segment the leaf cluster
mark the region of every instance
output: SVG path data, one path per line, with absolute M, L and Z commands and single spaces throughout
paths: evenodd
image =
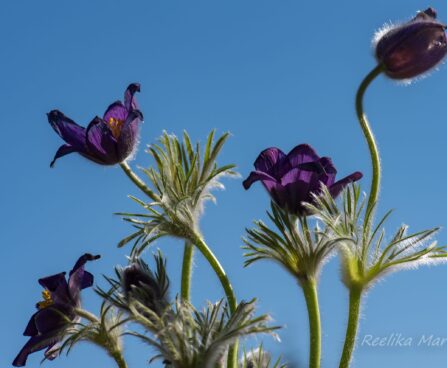
M 77 321 L 71 323 L 66 330 L 64 340 L 58 350 L 61 353 L 65 351 L 67 356 L 74 346 L 81 342 L 88 342 L 104 349 L 114 360 L 118 356 L 122 356 L 122 344 L 121 339 L 123 332 L 122 327 L 128 321 L 124 316 L 123 312 L 117 309 L 112 305 L 104 301 L 101 306 L 100 312 L 100 316 L 98 317 L 84 310 L 76 310 L 78 317 Z
M 286 364 L 281 362 L 281 358 L 276 359 L 278 360 L 273 361 L 270 354 L 264 350 L 262 344 L 260 347 L 244 353 L 239 365 L 240 368 L 286 368 L 287 366 Z
M 173 306 L 160 316 L 137 301 L 133 302 L 130 307 L 133 315 L 137 320 L 150 334 L 142 334 L 138 332 L 128 332 L 127 334 L 137 337 L 157 350 L 158 354 L 151 360 L 162 359 L 165 363 L 177 368 L 189 368 L 222 366 L 228 346 L 237 339 L 249 335 L 261 333 L 271 333 L 278 327 L 270 327 L 266 325 L 270 318 L 266 315 L 254 317 L 254 309 L 255 301 L 241 302 L 234 313 L 230 316 L 226 304 L 222 301 L 215 304 L 208 303 L 207 307 L 200 311 L 196 310 L 191 304 L 177 300 Z
M 309 225 L 307 217 L 303 216 L 298 217 L 282 209 L 272 201 L 271 206 L 271 211 L 266 213 L 275 226 L 275 230 L 272 229 L 262 221 L 255 221 L 255 228 L 250 229 L 246 229 L 247 237 L 243 239 L 245 244 L 242 248 L 248 251 L 244 254 L 246 267 L 259 260 L 269 259 L 279 263 L 291 274 L 299 280 L 317 277 L 321 268 L 325 261 L 331 254 L 338 239 L 332 239 L 329 235 L 330 228 L 326 228 L 322 230 L 316 224 L 313 229 Z
M 409 234 L 407 225 L 403 225 L 387 240 L 384 225 L 392 211 L 387 212 L 375 226 L 374 221 L 374 205 L 369 212 L 365 210 L 366 199 L 361 194 L 360 188 L 356 183 L 348 187 L 343 193 L 341 204 L 337 204 L 325 187 L 321 196 L 315 196 L 314 203 L 305 205 L 331 230 L 331 237 L 337 240 L 342 260 L 343 279 L 347 286 L 367 286 L 385 274 L 405 268 L 414 268 L 420 265 L 437 263 L 445 261 L 447 256 L 446 247 L 438 246 L 436 241 L 431 240 L 433 236 L 440 228 L 435 228 Z
M 135 197 L 130 197 L 146 211 L 145 213 L 119 213 L 125 221 L 130 222 L 137 230 L 121 241 L 118 246 L 123 246 L 132 241 L 134 242 L 134 250 L 138 255 L 148 245 L 156 239 L 162 236 L 169 235 L 185 239 L 192 239 L 200 231 L 198 222 L 203 209 L 204 204 L 207 200 L 216 201 L 211 191 L 214 188 L 223 188 L 220 178 L 224 176 L 237 176 L 233 165 L 218 166 L 217 161 L 218 156 L 230 134 L 226 132 L 214 142 L 215 131 L 212 131 L 208 136 L 203 154 L 199 143 L 193 144 L 188 134 L 184 132 L 182 141 L 175 136 L 164 133 L 159 140 L 159 144 L 149 145 L 148 152 L 155 159 L 155 168 L 142 169 L 155 189 L 157 200 L 147 203 Z

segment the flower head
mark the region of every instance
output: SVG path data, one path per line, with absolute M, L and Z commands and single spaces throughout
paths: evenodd
M 393 79 L 410 79 L 426 72 L 438 64 L 447 55 L 447 38 L 445 32 L 445 25 L 436 20 L 436 13 L 431 7 L 423 12 L 419 12 L 413 19 L 408 22 L 384 30 L 378 33 L 376 37 L 376 47 L 375 54 L 377 59 L 384 67 L 384 73 Z
M 138 138 L 139 126 L 143 119 L 142 113 L 138 109 L 135 93 L 140 91 L 140 84 L 134 83 L 129 85 L 124 94 L 124 103 L 117 101 L 113 103 L 109 106 L 104 114 L 103 118 L 96 116 L 86 128 L 80 126 L 61 112 L 57 110 L 52 110 L 48 115 L 48 121 L 56 132 L 66 143 L 59 148 L 50 166 L 53 166 L 56 160 L 61 157 L 71 153 L 76 152 L 94 162 L 104 165 L 113 165 L 124 161 L 133 151 L 137 143 Z
M 157 272 L 154 274 L 145 262 L 141 259 L 136 259 L 130 264 L 124 268 L 119 272 L 121 276 L 121 285 L 127 304 L 133 300 L 137 300 L 152 311 L 161 316 L 170 303 L 168 298 L 169 280 L 166 273 L 166 264 L 160 253 L 154 256 L 157 264 Z
M 327 186 L 331 194 L 335 198 L 340 193 L 347 184 L 357 181 L 363 176 L 360 172 L 356 172 L 336 182 L 335 179 L 337 172 L 330 158 L 326 157 L 320 158 L 311 146 L 306 144 L 302 144 L 297 146 L 290 152 L 286 156 L 279 148 L 269 148 L 265 150 L 259 155 L 254 164 L 256 170 L 251 172 L 249 176 L 243 183 L 245 189 L 249 189 L 253 183 L 260 180 L 269 193 L 272 199 L 282 208 L 293 214 L 300 215 L 306 215 L 307 211 L 303 204 L 304 202 L 313 203 L 313 194 L 319 194 L 321 190 L 321 184 Z
M 44 300 L 36 304 L 37 312 L 33 314 L 24 332 L 24 336 L 30 336 L 30 338 L 21 350 L 13 362 L 13 366 L 18 367 L 25 366 L 28 355 L 46 348 L 45 355 L 46 359 L 53 359 L 56 357 L 55 346 L 62 338 L 69 321 L 76 319 L 75 308 L 80 307 L 80 294 L 81 290 L 92 286 L 94 278 L 92 274 L 86 271 L 84 267 L 85 263 L 100 258 L 99 255 L 92 255 L 87 253 L 80 257 L 69 274 L 68 280 L 65 279 L 65 272 L 42 278 L 37 281 L 44 289 L 42 296 Z

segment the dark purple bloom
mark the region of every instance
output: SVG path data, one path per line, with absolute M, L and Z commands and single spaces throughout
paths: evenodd
M 87 253 L 80 257 L 69 274 L 67 282 L 64 272 L 37 280 L 43 288 L 43 301 L 36 304 L 37 312 L 33 314 L 24 332 L 24 336 L 30 336 L 30 338 L 21 350 L 13 362 L 13 366 L 18 367 L 25 366 L 28 355 L 46 348 L 45 357 L 51 360 L 55 358 L 56 354 L 54 350 L 55 346 L 61 339 L 67 326 L 67 321 L 76 319 L 75 308 L 80 307 L 80 294 L 81 290 L 92 286 L 94 278 L 91 273 L 85 271 L 84 266 L 86 262 L 98 259 L 99 255 L 95 256 Z
M 447 38 L 445 32 L 445 25 L 436 20 L 436 13 L 431 7 L 423 12 L 419 12 L 411 21 L 391 28 L 384 33 L 380 31 L 377 38 L 376 51 L 376 59 L 385 67 L 385 72 L 390 78 L 397 79 L 410 79 L 426 72 L 438 64 L 447 55 Z
M 74 121 L 67 117 L 61 111 L 55 110 L 48 113 L 48 121 L 56 132 L 66 143 L 59 148 L 50 166 L 53 166 L 56 160 L 61 157 L 71 153 L 76 152 L 94 162 L 104 165 L 113 165 L 124 161 L 133 151 L 137 143 L 140 123 L 143 119 L 142 113 L 138 109 L 135 93 L 140 91 L 140 84 L 134 83 L 129 85 L 125 92 L 124 99 L 124 103 L 117 101 L 113 103 L 109 106 L 104 114 L 103 118 L 95 117 L 86 128 L 77 125 Z
M 251 172 L 249 176 L 243 183 L 244 189 L 249 189 L 253 183 L 260 180 L 269 193 L 272 199 L 282 208 L 294 214 L 306 216 L 307 212 L 302 202 L 312 203 L 313 198 L 311 194 L 317 194 L 321 192 L 321 185 L 324 184 L 334 198 L 339 195 L 345 186 L 362 178 L 363 175 L 358 171 L 336 182 L 335 179 L 337 172 L 330 158 L 326 157 L 320 158 L 311 146 L 306 144 L 302 144 L 297 146 L 286 155 L 279 148 L 269 148 L 265 150 L 259 155 L 254 164 L 256 171 Z
M 169 280 L 164 272 L 165 266 L 162 259 L 155 257 L 158 264 L 156 275 L 154 274 L 145 262 L 141 259 L 137 259 L 120 271 L 121 279 L 121 286 L 127 302 L 128 303 L 132 300 L 137 300 L 145 306 L 161 316 L 166 308 L 169 304 L 168 296 Z

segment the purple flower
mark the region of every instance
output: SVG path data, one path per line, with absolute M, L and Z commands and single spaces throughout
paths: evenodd
M 72 321 L 76 318 L 75 309 L 80 307 L 80 294 L 81 290 L 92 286 L 94 278 L 91 273 L 85 271 L 84 266 L 86 262 L 98 259 L 99 255 L 95 256 L 87 253 L 80 257 L 69 274 L 68 282 L 65 277 L 65 272 L 43 278 L 38 280 L 39 284 L 45 289 L 42 293 L 43 301 L 36 304 L 37 312 L 33 314 L 24 332 L 24 336 L 30 336 L 30 338 L 13 361 L 13 366 L 18 367 L 25 366 L 28 355 L 46 348 L 45 357 L 51 360 L 56 357 L 55 346 L 62 338 L 67 325 L 68 320 Z
M 52 167 L 57 159 L 71 153 L 76 152 L 94 162 L 104 165 L 113 165 L 124 161 L 133 151 L 137 143 L 138 138 L 139 126 L 143 118 L 142 114 L 138 109 L 137 101 L 134 94 L 140 91 L 140 84 L 134 83 L 129 85 L 124 94 L 124 104 L 120 101 L 113 102 L 107 109 L 102 119 L 97 116 L 90 123 L 87 128 L 82 127 L 77 124 L 58 110 L 54 110 L 48 113 L 48 121 L 56 132 L 66 143 L 59 148 L 53 160 L 50 165 Z
M 143 260 L 137 259 L 119 272 L 121 276 L 121 286 L 128 304 L 132 300 L 137 300 L 146 307 L 153 311 L 158 315 L 161 316 L 169 304 L 168 294 L 169 280 L 167 276 L 164 272 L 165 266 L 162 259 L 156 256 L 157 266 L 157 271 L 155 275 Z
M 336 182 L 335 179 L 337 171 L 333 165 L 331 159 L 327 157 L 320 158 L 311 146 L 306 144 L 302 144 L 297 146 L 286 155 L 279 148 L 269 148 L 265 150 L 259 155 L 254 164 L 256 171 L 251 172 L 249 176 L 243 183 L 244 189 L 249 189 L 253 183 L 260 180 L 269 193 L 272 199 L 282 208 L 293 214 L 300 215 L 308 215 L 303 203 L 304 202 L 312 203 L 313 198 L 311 194 L 317 194 L 321 192 L 321 185 L 324 184 L 334 198 L 339 195 L 345 186 L 362 178 L 362 173 L 356 172 Z
M 410 79 L 426 72 L 438 64 L 447 55 L 447 40 L 445 32 L 445 25 L 436 20 L 436 13 L 431 7 L 423 12 L 419 12 L 412 20 L 406 23 L 399 25 L 378 33 L 376 44 L 376 57 L 379 63 L 383 64 L 386 73 L 390 78 L 397 79 Z

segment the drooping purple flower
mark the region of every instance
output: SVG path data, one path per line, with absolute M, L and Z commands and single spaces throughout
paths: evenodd
M 48 121 L 56 132 L 66 143 L 60 147 L 56 153 L 54 158 L 50 165 L 52 167 L 58 158 L 74 152 L 78 153 L 92 161 L 104 165 L 113 165 L 124 161 L 133 151 L 137 143 L 139 130 L 139 126 L 143 119 L 142 113 L 138 109 L 135 93 L 140 91 L 140 84 L 134 83 L 129 85 L 124 94 L 124 103 L 120 101 L 116 101 L 109 106 L 104 114 L 103 118 L 96 116 L 86 128 L 80 126 L 61 112 L 57 110 L 52 110 L 48 115 Z
M 28 355 L 46 348 L 45 357 L 51 360 L 56 357 L 55 346 L 61 339 L 67 326 L 67 322 L 76 318 L 75 309 L 80 307 L 80 294 L 81 290 L 92 286 L 94 278 L 92 274 L 85 270 L 84 266 L 86 262 L 98 259 L 100 255 L 92 255 L 87 253 L 80 257 L 69 274 L 68 281 L 66 279 L 65 272 L 39 279 L 38 282 L 45 289 L 42 293 L 43 301 L 36 304 L 37 312 L 33 314 L 23 334 L 31 337 L 23 347 L 13 362 L 13 366 L 18 367 L 25 366 Z
M 376 37 L 376 58 L 384 67 L 386 75 L 393 79 L 410 79 L 428 71 L 437 65 L 447 55 L 447 38 L 445 32 L 445 25 L 436 20 L 436 13 L 431 7 L 423 12 L 419 12 L 412 20 L 403 24 L 395 26 L 380 32 Z
M 260 180 L 272 198 L 280 207 L 289 212 L 298 215 L 307 215 L 306 209 L 303 205 L 303 202 L 312 203 L 313 199 L 312 194 L 317 194 L 321 192 L 321 185 L 324 184 L 334 198 L 339 195 L 345 186 L 362 178 L 362 173 L 356 172 L 336 182 L 335 179 L 337 172 L 330 158 L 326 157 L 320 158 L 311 146 L 306 144 L 302 144 L 297 146 L 286 155 L 278 148 L 269 148 L 265 150 L 259 155 L 254 164 L 256 170 L 251 172 L 249 176 L 243 183 L 244 189 L 249 189 L 253 183 Z

